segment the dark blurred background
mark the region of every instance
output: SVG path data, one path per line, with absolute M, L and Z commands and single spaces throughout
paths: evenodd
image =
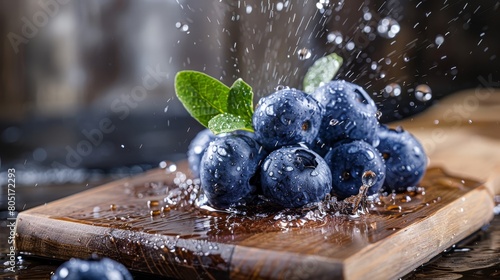
M 175 161 L 184 158 L 188 143 L 202 127 L 188 115 L 175 96 L 173 80 L 177 71 L 187 69 L 203 71 L 230 85 L 239 76 L 253 86 L 257 99 L 272 92 L 277 85 L 300 87 L 303 75 L 315 60 L 334 51 L 344 58 L 344 64 L 338 76 L 362 85 L 372 94 L 382 113 L 382 122 L 409 117 L 424 110 L 444 96 L 463 89 L 479 87 L 498 87 L 500 79 L 498 54 L 500 43 L 499 1 L 336 1 L 320 0 L 310 1 L 149 0 L 145 1 L 107 0 L 72 1 L 68 0 L 14 1 L 0 0 L 0 156 L 1 172 L 13 166 L 26 171 L 18 180 L 26 185 L 62 183 L 84 181 L 92 174 L 131 174 L 155 167 L 163 160 Z

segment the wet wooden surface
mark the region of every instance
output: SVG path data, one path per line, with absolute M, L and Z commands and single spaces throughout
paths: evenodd
M 76 257 L 86 258 L 92 251 L 118 260 L 133 270 L 178 278 L 231 278 L 236 279 L 259 278 L 330 278 L 338 276 L 348 279 L 388 279 L 402 276 L 480 228 L 492 219 L 493 193 L 498 191 L 497 169 L 500 155 L 498 99 L 495 94 L 479 100 L 479 95 L 473 95 L 483 109 L 474 108 L 469 119 L 459 123 L 452 113 L 442 116 L 445 109 L 464 102 L 472 93 L 467 95 L 441 103 L 440 108 L 405 122 L 404 127 L 419 137 L 428 150 L 432 166 L 442 166 L 456 176 L 449 176 L 437 167 L 429 169 L 422 184 L 426 194 L 416 193 L 400 196 L 381 205 L 374 205 L 370 214 L 354 220 L 344 216 L 329 215 L 318 221 L 288 218 L 284 212 L 262 212 L 258 215 L 238 215 L 204 210 L 182 202 L 169 209 L 161 209 L 165 204 L 165 197 L 177 186 L 197 185 L 176 173 L 166 174 L 165 170 L 156 170 L 133 178 L 115 182 L 20 213 L 18 220 L 17 245 L 19 250 L 57 259 Z

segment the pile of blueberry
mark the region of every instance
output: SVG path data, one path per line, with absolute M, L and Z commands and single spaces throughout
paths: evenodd
M 379 124 L 377 109 L 375 103 L 362 87 L 342 80 L 334 80 L 320 87 L 310 94 L 294 89 L 285 88 L 259 100 L 252 119 L 255 133 L 241 131 L 215 136 L 208 130 L 201 131 L 191 142 L 188 153 L 188 159 L 193 175 L 200 177 L 202 186 L 209 203 L 216 208 L 228 208 L 255 202 L 259 196 L 281 207 L 292 208 L 323 200 L 328 193 L 342 200 L 353 195 L 357 195 L 362 184 L 362 173 L 369 171 L 375 172 L 376 177 L 367 194 L 374 195 L 382 191 L 391 192 L 401 192 L 418 183 L 426 170 L 427 158 L 421 145 L 411 134 L 401 128 L 391 129 L 384 125 Z

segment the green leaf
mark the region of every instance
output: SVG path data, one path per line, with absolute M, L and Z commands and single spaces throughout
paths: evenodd
M 235 115 L 240 116 L 248 120 L 252 120 L 253 110 L 253 92 L 251 87 L 245 82 L 241 79 L 237 79 L 233 84 L 230 89 L 228 99 L 228 113 Z
M 214 134 L 242 130 L 253 131 L 252 123 L 253 109 L 253 92 L 251 87 L 241 79 L 236 80 L 230 88 L 225 85 L 218 80 L 200 72 L 194 71 L 179 71 L 175 78 L 175 87 L 176 95 L 190 114 L 203 125 L 211 129 Z
M 211 119 L 208 124 L 208 128 L 215 134 L 231 132 L 238 130 L 244 130 L 253 132 L 252 122 L 240 116 L 228 113 L 224 113 L 216 116 Z
M 183 104 L 187 111 L 199 122 L 206 127 L 208 127 L 208 122 L 214 117 L 220 114 L 228 111 L 228 97 L 230 89 L 218 80 L 203 73 L 195 71 L 179 71 L 175 78 L 175 87 L 176 95 Z
M 335 53 L 333 53 L 315 61 L 311 67 L 308 70 L 304 78 L 303 85 L 304 91 L 307 93 L 312 93 L 315 89 L 321 85 L 330 81 L 334 78 L 342 64 L 344 59 Z

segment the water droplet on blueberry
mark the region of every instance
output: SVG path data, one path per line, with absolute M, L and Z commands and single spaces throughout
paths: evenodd
M 226 149 L 222 147 L 218 147 L 217 152 L 220 156 L 227 156 L 227 151 Z
M 334 126 L 338 124 L 339 124 L 339 120 L 335 119 L 331 119 L 329 123 L 330 126 Z
M 374 185 L 376 181 L 377 177 L 376 173 L 370 170 L 366 171 L 362 174 L 362 183 L 370 187 Z
M 272 105 L 270 105 L 265 108 L 265 113 L 269 116 L 274 116 L 276 115 L 274 111 L 274 106 Z

